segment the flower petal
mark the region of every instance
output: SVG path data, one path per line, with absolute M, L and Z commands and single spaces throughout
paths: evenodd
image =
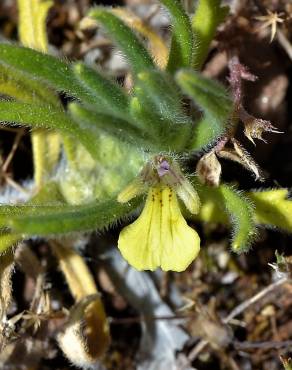
M 149 191 L 144 208 L 139 218 L 133 223 L 122 230 L 119 239 L 118 246 L 124 258 L 134 267 L 139 270 L 154 270 L 161 265 L 163 270 L 184 271 L 197 255 L 199 251 L 200 240 L 197 233 L 192 228 L 188 226 L 180 211 L 176 195 L 169 187 L 152 187 Z
M 161 256 L 160 260 L 161 268 L 166 271 L 170 270 L 179 272 L 184 271 L 197 256 L 200 249 L 200 239 L 196 231 L 187 225 L 187 223 L 181 213 L 176 195 L 170 188 L 163 189 L 162 202 L 164 209 L 162 213 L 161 232 Z
M 160 216 L 160 200 L 161 196 L 160 192 L 155 189 L 151 188 L 148 193 L 145 206 L 139 218 L 135 222 L 124 228 L 121 232 L 119 237 L 118 246 L 123 256 L 128 262 L 131 265 L 138 270 L 154 270 L 158 267 L 160 262 L 158 253 L 160 246 L 160 223 L 161 225 Z

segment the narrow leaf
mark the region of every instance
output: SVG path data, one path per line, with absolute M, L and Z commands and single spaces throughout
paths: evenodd
M 230 8 L 226 7 L 221 7 L 221 0 L 199 0 L 195 13 L 192 20 L 192 26 L 194 34 L 194 51 L 193 60 L 192 64 L 195 69 L 200 70 L 207 56 L 210 45 L 215 35 L 217 28 L 224 20 L 228 14 Z
M 267 226 L 273 227 L 277 227 L 288 232 L 292 232 L 292 200 L 287 197 L 289 193 L 287 189 L 273 189 L 274 190 L 248 192 L 248 196 L 252 201 L 255 205 L 256 215 L 256 219 L 257 223 Z
M 112 39 L 116 42 L 118 46 L 125 55 L 130 64 L 133 71 L 136 74 L 145 69 L 155 67 L 152 59 L 148 52 L 129 27 L 124 24 L 121 20 L 110 12 L 101 7 L 98 7 L 93 9 L 89 12 L 89 16 L 101 23 L 105 27 L 109 34 Z
M 255 208 L 249 197 L 244 195 L 233 188 L 225 184 L 223 184 L 218 187 L 213 187 L 207 186 L 195 181 L 195 186 L 200 198 L 202 206 L 201 205 L 200 213 L 195 218 L 205 222 L 214 222 L 232 226 L 232 237 L 231 246 L 233 251 L 238 253 L 247 251 L 256 236 L 256 225 Z
M 96 152 L 96 147 L 94 138 L 91 133 L 87 131 L 87 129 L 80 126 L 75 122 L 64 112 L 53 107 L 42 105 L 32 105 L 23 103 L 2 101 L 0 104 L 0 122 L 4 123 L 8 122 L 14 124 L 28 126 L 34 128 L 41 128 L 56 129 L 71 135 L 81 142 L 89 151 L 94 156 Z
M 220 136 L 224 134 L 228 124 L 228 120 L 232 110 L 232 101 L 224 87 L 215 81 L 205 77 L 194 71 L 190 70 L 182 70 L 176 74 L 176 80 L 184 92 L 191 98 L 192 98 L 195 104 L 204 111 L 204 115 L 197 125 L 193 141 L 190 149 L 199 150 L 205 146 L 213 142 Z
M 200 181 L 195 181 L 195 188 L 198 193 L 200 199 L 201 205 L 198 216 L 193 216 L 191 217 L 200 221 L 211 223 L 210 222 L 223 224 L 228 226 L 229 222 L 229 215 L 225 211 L 224 205 L 222 197 L 220 190 L 220 187 L 214 187 L 203 185 Z
M 82 86 L 78 82 L 71 68 L 71 65 L 52 56 L 27 48 L 22 47 L 15 45 L 2 43 L 0 46 L 0 64 L 14 69 L 22 73 L 27 74 L 34 79 L 42 81 L 58 91 L 67 93 L 68 95 L 94 103 L 90 98 L 90 96 Z
M 121 88 L 116 83 L 112 82 L 104 77 L 97 71 L 81 63 L 79 63 L 74 66 L 74 71 L 77 78 L 84 87 L 96 102 L 96 104 L 92 105 L 92 108 L 97 110 L 99 112 L 105 111 L 111 114 L 121 118 L 129 118 L 128 111 L 128 98 Z
M 19 34 L 21 42 L 25 45 L 32 48 L 44 51 L 47 51 L 47 47 L 46 20 L 47 15 L 49 10 L 53 3 L 52 1 L 48 0 L 18 0 L 19 18 Z
M 130 10 L 124 7 L 112 8 L 112 12 L 123 20 L 128 26 L 136 31 L 144 37 L 145 37 L 148 42 L 150 51 L 155 63 L 162 69 L 165 69 L 167 63 L 168 57 L 169 52 L 165 42 L 161 36 L 146 22 L 140 17 Z
M 19 101 L 29 103 L 48 103 L 55 106 L 60 106 L 59 100 L 52 92 L 49 88 L 35 80 L 17 71 L 0 64 L 0 93 L 6 96 L 11 97 Z
M 112 199 L 106 201 L 84 205 L 76 206 L 65 205 L 63 206 L 57 205 L 53 206 L 47 205 L 42 206 L 38 205 L 4 206 L 0 207 L 0 227 L 7 228 L 12 232 L 30 235 L 37 235 L 41 236 L 50 235 L 63 234 L 73 232 L 87 231 L 106 228 L 111 224 L 124 216 L 128 214 L 136 208 L 138 204 L 139 200 L 126 204 L 122 205 L 115 200 L 117 199 Z
M 91 134 L 95 136 L 99 136 L 100 131 L 105 132 L 126 142 L 133 144 L 138 143 L 140 144 L 146 140 L 146 134 L 144 133 L 134 126 L 125 121 L 106 114 L 98 113 L 84 107 L 77 103 L 71 103 L 68 107 L 70 113 L 75 121 L 86 131 Z
M 233 251 L 238 253 L 242 252 L 247 251 L 251 243 L 256 237 L 255 214 L 254 207 L 249 199 L 242 194 L 238 192 L 232 188 L 226 185 L 221 185 L 220 188 L 226 210 L 229 215 L 231 223 L 233 227 L 232 248 Z
M 178 150 L 184 148 L 191 132 L 192 121 L 183 110 L 182 105 L 182 97 L 176 87 L 175 83 L 170 76 L 162 72 L 152 70 L 139 73 L 136 85 L 135 94 L 143 107 L 145 113 L 149 112 L 149 116 L 151 119 L 154 114 L 157 118 L 150 127 L 159 138 L 162 143 L 166 142 L 170 149 L 176 149 Z
M 170 13 L 171 17 L 172 31 L 172 38 L 171 45 L 167 67 L 170 72 L 174 72 L 178 69 L 184 67 L 190 67 L 191 63 L 193 47 L 193 39 L 192 28 L 190 20 L 183 7 L 180 0 L 159 0 L 167 9 Z
M 46 20 L 48 12 L 53 3 L 51 0 L 17 0 L 18 5 L 19 15 L 18 20 L 19 36 L 20 42 L 24 45 L 44 52 L 48 52 L 48 43 L 46 29 Z M 61 138 L 55 133 L 46 134 L 41 130 L 35 130 L 31 135 L 31 139 L 33 155 L 34 173 L 34 181 L 37 188 L 41 188 L 45 179 L 49 176 L 56 165 L 61 151 Z M 54 92 L 49 89 L 45 89 L 45 97 L 44 101 L 50 101 L 58 100 Z

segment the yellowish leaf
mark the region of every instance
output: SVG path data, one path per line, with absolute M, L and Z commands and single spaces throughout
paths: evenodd
M 46 29 L 46 20 L 48 12 L 53 3 L 51 0 L 18 0 L 19 18 L 19 37 L 22 44 L 31 48 L 45 52 L 48 50 L 48 43 Z M 34 164 L 34 177 L 37 187 L 41 187 L 46 175 L 53 169 L 56 164 L 59 157 L 61 146 L 61 140 L 59 135 L 55 133 L 50 133 L 40 130 L 35 130 L 32 134 L 33 160 Z
M 46 31 L 46 18 L 49 10 L 53 3 L 51 0 L 18 0 L 19 18 L 19 37 L 23 45 L 42 51 L 46 52 L 48 48 L 47 36 Z
M 248 193 L 248 197 L 252 200 L 255 205 L 256 222 L 263 225 L 270 226 L 275 226 L 279 228 L 287 231 L 292 233 L 292 200 L 288 199 L 288 189 L 275 189 L 266 191 L 252 192 Z

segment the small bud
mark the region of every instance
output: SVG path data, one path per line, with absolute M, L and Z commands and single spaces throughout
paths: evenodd
M 201 182 L 204 184 L 211 186 L 218 186 L 220 182 L 221 169 L 221 165 L 217 158 L 216 154 L 212 151 L 203 156 L 199 161 L 197 165 L 196 171 Z

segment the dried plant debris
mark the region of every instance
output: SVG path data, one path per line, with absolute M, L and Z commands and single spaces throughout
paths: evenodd
M 123 260 L 116 250 L 112 249 L 103 255 L 104 263 L 104 267 L 113 283 L 120 294 L 138 311 L 141 316 L 141 322 L 142 334 L 139 352 L 137 353 L 138 369 L 153 369 L 161 370 L 166 367 L 172 369 L 176 368 L 176 352 L 182 349 L 189 337 L 187 333 L 179 326 L 179 320 L 159 320 L 159 317 L 168 317 L 175 316 L 172 310 L 167 304 L 163 302 L 151 277 L 146 273 L 141 273 L 130 267 Z

